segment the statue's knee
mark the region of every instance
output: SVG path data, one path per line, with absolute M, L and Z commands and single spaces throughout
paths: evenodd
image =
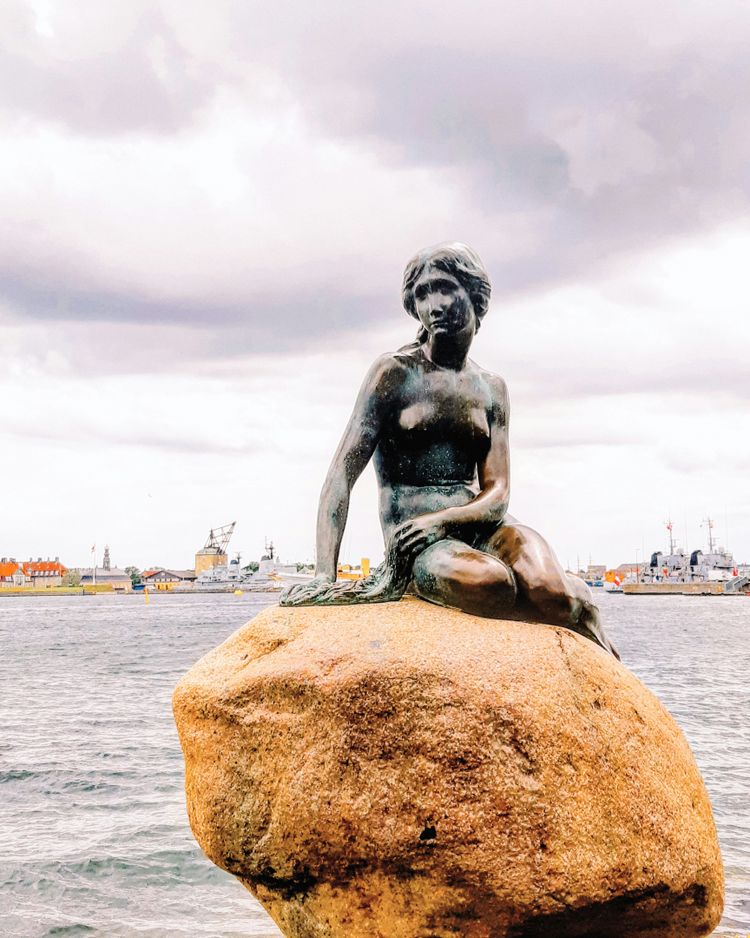
M 418 558 L 413 567 L 412 576 L 412 580 L 414 588 L 418 595 L 424 595 L 435 590 L 436 580 L 435 573 L 429 565 L 421 562 Z
M 492 617 L 501 617 L 514 607 L 517 597 L 516 581 L 512 571 L 505 563 L 489 555 L 481 554 L 463 558 L 452 575 L 448 589 L 454 597 L 461 597 L 461 605 L 465 611 L 475 614 Z
M 509 566 L 494 557 L 468 547 L 464 550 L 449 550 L 429 548 L 418 557 L 413 566 L 413 579 L 415 591 L 423 598 L 450 603 L 468 611 L 487 610 L 487 614 L 494 614 L 495 606 L 506 608 L 515 602 L 517 591 L 515 578 Z
M 446 562 L 445 549 L 441 544 L 435 544 L 423 551 L 416 559 L 413 564 L 412 575 L 414 587 L 418 595 L 429 598 L 440 591 L 450 565 Z
M 428 548 L 415 561 L 413 567 L 413 581 L 417 592 L 421 595 L 443 594 L 447 590 L 451 592 L 464 586 L 472 584 L 460 559 L 455 553 L 439 549 Z

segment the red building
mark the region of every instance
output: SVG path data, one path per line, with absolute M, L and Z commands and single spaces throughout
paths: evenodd
M 58 557 L 53 561 L 48 560 L 44 561 L 40 558 L 36 561 L 31 560 L 19 563 L 14 559 L 1 558 L 0 563 L 0 588 L 7 587 L 30 586 L 43 588 L 62 585 L 64 575 L 68 572 L 66 567 L 60 563 Z
M 62 585 L 64 575 L 68 572 L 66 567 L 60 563 L 58 557 L 53 561 L 48 560 L 44 561 L 40 558 L 36 561 L 30 560 L 22 564 L 22 568 L 25 575 L 30 578 L 31 584 L 35 587 L 45 587 L 58 586 Z

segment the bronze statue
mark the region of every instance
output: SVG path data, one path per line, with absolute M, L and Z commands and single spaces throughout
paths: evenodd
M 509 499 L 508 394 L 504 379 L 483 370 L 468 358 L 471 343 L 488 308 L 491 286 L 481 259 L 470 247 L 459 243 L 443 243 L 419 252 L 406 267 L 403 285 L 403 306 L 420 324 L 415 342 L 378 359 L 367 374 L 322 490 L 318 511 L 316 576 L 308 583 L 291 586 L 281 598 L 281 605 L 341 604 L 398 600 L 409 588 L 424 600 L 485 617 L 523 619 L 562 626 L 578 632 L 620 657 L 605 635 L 588 587 L 580 578 L 566 574 L 544 538 L 506 513 Z M 351 489 L 372 456 L 378 480 L 381 524 L 386 545 L 386 560 L 367 579 L 336 582 L 338 555 L 345 526 Z

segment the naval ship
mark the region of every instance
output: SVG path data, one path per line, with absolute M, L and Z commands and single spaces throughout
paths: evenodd
M 194 585 L 194 592 L 279 592 L 294 582 L 300 582 L 306 579 L 311 579 L 311 575 L 299 574 L 295 564 L 283 564 L 276 555 L 274 546 L 272 542 L 265 544 L 265 551 L 259 562 L 258 571 L 252 572 L 241 568 L 241 556 L 238 552 L 235 557 L 226 564 L 220 564 L 202 572 L 197 578 Z
M 656 551 L 651 555 L 650 560 L 635 577 L 629 577 L 622 585 L 622 593 L 630 594 L 740 595 L 750 587 L 750 576 L 747 569 L 741 570 L 730 551 L 718 545 L 713 533 L 714 521 L 709 516 L 702 521 L 708 531 L 708 551 L 695 550 L 689 554 L 676 546 L 671 519 L 665 523 L 669 541 L 669 552 Z

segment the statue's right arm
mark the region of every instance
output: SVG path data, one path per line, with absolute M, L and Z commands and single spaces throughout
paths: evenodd
M 347 518 L 351 490 L 375 451 L 386 414 L 393 401 L 398 385 L 402 366 L 391 354 L 378 359 L 369 370 L 358 395 L 353 411 L 330 466 L 320 497 L 317 524 L 317 554 L 316 577 L 330 581 L 336 580 L 338 558 Z

